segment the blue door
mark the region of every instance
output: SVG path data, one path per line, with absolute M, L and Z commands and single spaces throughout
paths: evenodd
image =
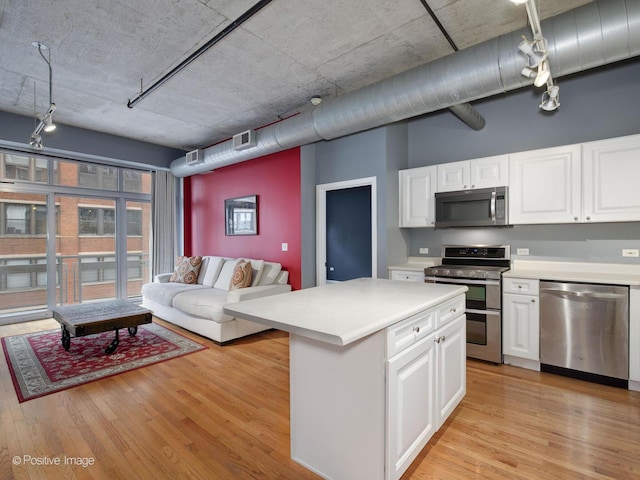
M 372 276 L 371 211 L 371 185 L 334 190 L 326 191 L 326 253 L 327 281 L 343 281 L 356 278 Z

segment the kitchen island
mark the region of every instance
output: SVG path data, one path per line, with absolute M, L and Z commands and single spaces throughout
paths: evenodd
M 398 479 L 466 394 L 465 286 L 412 283 L 382 279 L 363 278 L 336 284 L 331 284 L 225 306 L 226 313 L 290 332 L 290 389 L 291 455 L 293 459 L 325 478 L 338 479 Z

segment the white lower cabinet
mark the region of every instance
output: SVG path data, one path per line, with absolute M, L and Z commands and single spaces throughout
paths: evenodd
M 438 428 L 436 416 L 436 333 L 432 334 L 396 356 L 387 363 L 388 395 L 387 434 L 388 438 L 387 459 L 387 479 L 397 479 L 402 475 Z
M 539 320 L 539 280 L 529 279 L 505 278 L 503 282 L 503 355 L 505 355 L 505 363 L 513 363 L 512 357 L 540 362 L 539 336 L 540 327 Z
M 460 402 L 466 393 L 466 348 L 465 317 L 459 314 L 454 321 L 446 324 L 427 337 L 393 357 L 387 363 L 388 395 L 387 408 L 387 465 L 386 480 L 394 480 L 399 479 L 432 436 L 440 427 Z
M 295 334 L 290 335 L 291 458 L 326 479 L 396 480 L 401 476 L 466 394 L 466 318 L 464 314 L 465 295 L 462 294 L 345 346 L 338 346 Z

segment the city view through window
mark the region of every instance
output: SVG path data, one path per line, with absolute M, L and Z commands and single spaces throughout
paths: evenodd
M 139 297 L 141 285 L 149 280 L 151 220 L 151 173 L 146 171 L 4 153 L 0 153 L 0 323 L 25 316 L 44 315 L 52 306 L 87 302 L 105 299 Z

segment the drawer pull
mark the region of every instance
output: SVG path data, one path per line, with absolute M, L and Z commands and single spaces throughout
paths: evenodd
M 447 339 L 446 338 L 445 336 L 440 336 L 442 337 L 438 337 L 433 340 L 437 343 L 439 343 L 443 342 Z
M 414 326 L 413 329 L 414 333 L 417 334 L 420 332 L 420 326 Z
M 456 313 L 457 309 L 458 308 L 451 308 L 450 311 L 452 313 Z

